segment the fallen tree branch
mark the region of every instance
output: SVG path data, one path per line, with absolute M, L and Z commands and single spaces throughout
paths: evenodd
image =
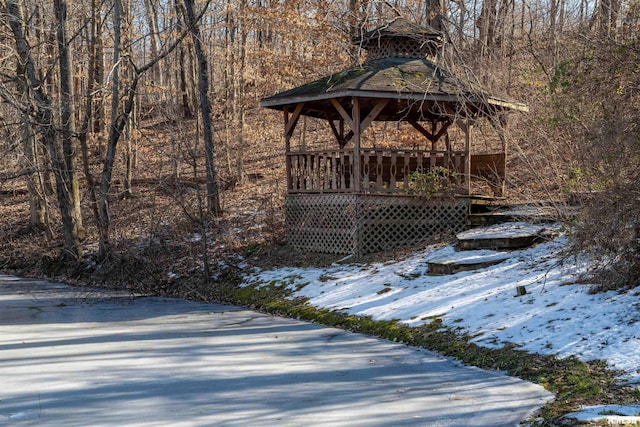
M 16 179 L 28 175 L 32 175 L 30 174 L 45 172 L 47 169 L 37 168 L 29 168 L 19 172 L 15 172 L 11 173 L 5 172 L 4 173 L 0 172 L 0 183 Z

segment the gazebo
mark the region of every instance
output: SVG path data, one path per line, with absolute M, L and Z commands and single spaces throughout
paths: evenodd
M 440 233 L 460 231 L 466 227 L 472 179 L 482 179 L 488 182 L 495 195 L 502 195 L 504 190 L 506 159 L 506 141 L 498 130 L 502 143 L 500 152 L 472 154 L 472 129 L 477 120 L 485 117 L 499 130 L 508 110 L 528 110 L 525 105 L 497 98 L 476 85 L 457 78 L 437 64 L 442 44 L 441 35 L 432 29 L 415 25 L 402 18 L 396 19 L 367 33 L 353 41 L 367 51 L 367 59 L 363 64 L 261 100 L 261 106 L 283 111 L 287 190 L 285 205 L 287 240 L 294 247 L 304 250 L 360 256 L 364 254 L 425 241 Z M 362 134 L 375 122 L 407 122 L 424 143 L 424 148 L 393 146 L 366 145 Z M 334 137 L 334 142 L 321 151 L 292 146 L 292 136 L 302 115 L 324 120 Z M 450 136 L 454 127 L 462 137 L 455 141 Z

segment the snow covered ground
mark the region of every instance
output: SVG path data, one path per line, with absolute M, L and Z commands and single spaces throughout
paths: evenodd
M 553 240 L 528 249 L 512 251 L 504 262 L 479 270 L 446 276 L 430 276 L 426 264 L 432 260 L 460 257 L 453 246 L 429 247 L 405 259 L 374 264 L 337 264 L 327 268 L 282 268 L 254 273 L 247 278 L 247 283 L 285 281 L 294 289 L 305 283 L 294 295 L 308 298 L 311 305 L 379 319 L 396 319 L 414 326 L 430 321 L 433 316 L 441 317 L 445 325 L 463 330 L 472 335 L 479 345 L 491 347 L 512 343 L 527 351 L 543 354 L 552 354 L 561 358 L 574 355 L 583 360 L 605 359 L 611 368 L 623 371 L 630 382 L 640 384 L 640 290 L 589 294 L 590 285 L 578 283 L 590 267 L 589 261 L 566 256 L 567 238 L 561 235 Z M 527 294 L 516 297 L 517 286 L 524 286 Z M 491 251 L 478 251 L 478 256 L 491 256 Z
M 636 423 L 640 423 L 640 405 L 598 405 L 573 413 L 566 416 L 582 422 L 605 422 L 609 425 L 636 425 Z

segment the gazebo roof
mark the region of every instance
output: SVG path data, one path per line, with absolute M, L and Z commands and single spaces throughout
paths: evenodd
M 492 96 L 482 88 L 457 78 L 428 59 L 414 58 L 389 57 L 367 61 L 360 66 L 327 76 L 310 83 L 264 98 L 261 102 L 262 107 L 281 110 L 299 103 L 306 103 L 301 114 L 331 119 L 339 117 L 331 105 L 331 99 L 338 100 L 342 104 L 352 97 L 357 97 L 373 101 L 383 99 L 396 100 L 395 104 L 390 102 L 377 120 L 395 120 L 407 115 L 406 101 L 414 101 L 411 114 L 434 119 L 455 115 L 470 116 L 478 114 L 491 115 L 502 110 L 510 109 L 527 111 L 526 105 L 508 101 Z M 401 105 L 399 111 L 394 111 Z
M 384 105 L 375 120 L 387 121 L 406 120 L 433 120 L 450 121 L 458 117 L 473 118 L 480 116 L 493 116 L 505 110 L 528 111 L 526 105 L 495 97 L 479 86 L 456 77 L 438 65 L 437 52 L 442 41 L 440 33 L 429 27 L 421 27 L 402 18 L 397 18 L 391 22 L 366 33 L 353 41 L 368 51 L 368 60 L 363 64 L 274 95 L 261 100 L 260 106 L 278 110 L 291 109 L 302 103 L 300 114 L 332 120 L 340 119 L 340 112 L 335 109 L 337 101 L 345 111 L 350 110 L 353 97 L 357 97 L 364 112 L 370 111 L 385 100 Z

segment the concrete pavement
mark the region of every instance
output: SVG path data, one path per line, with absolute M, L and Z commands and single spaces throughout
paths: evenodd
M 141 297 L 0 275 L 0 425 L 33 426 L 460 426 L 515 426 L 552 397 L 542 387 L 497 373 L 464 366 L 432 353 L 383 340 L 293 320 L 273 317 L 237 307 L 152 297 Z

